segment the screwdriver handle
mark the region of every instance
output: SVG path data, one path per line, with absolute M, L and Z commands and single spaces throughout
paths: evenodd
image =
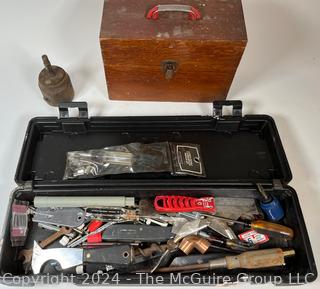
M 285 262 L 284 258 L 285 256 L 281 248 L 277 248 L 273 249 L 269 249 L 252 251 L 244 252 L 239 255 L 231 256 L 225 256 L 226 261 L 226 265 L 227 269 L 238 269 L 236 268 L 250 269 L 265 268 L 277 266 L 283 266 Z
M 257 221 L 253 221 L 250 223 L 250 227 L 255 230 L 259 233 L 266 234 L 272 237 L 276 238 L 289 239 L 293 239 L 294 235 L 294 233 L 292 229 L 288 227 L 278 224 L 261 220 L 255 220 Z

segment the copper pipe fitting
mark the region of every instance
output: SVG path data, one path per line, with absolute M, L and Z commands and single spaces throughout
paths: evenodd
M 201 237 L 197 236 L 192 236 L 192 235 L 184 238 L 181 242 L 179 246 L 179 249 L 182 251 L 187 255 L 188 255 L 194 250 L 192 249 L 196 249 L 202 254 L 203 254 L 208 250 L 210 246 L 210 242 L 207 240 Z

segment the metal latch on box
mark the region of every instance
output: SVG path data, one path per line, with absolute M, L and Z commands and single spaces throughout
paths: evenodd
M 219 119 L 224 116 L 223 113 L 223 107 L 226 106 L 232 106 L 232 116 L 237 117 L 242 117 L 242 101 L 236 100 L 231 100 L 229 101 L 214 101 L 213 104 L 213 117 Z
M 172 60 L 164 60 L 166 61 L 162 61 L 161 66 L 162 64 L 162 70 L 164 74 L 166 80 L 171 80 L 176 72 L 178 68 L 178 63 L 176 61 Z
M 62 126 L 64 132 L 71 133 L 81 133 L 86 131 L 86 126 L 85 122 L 88 121 L 88 110 L 87 103 L 85 102 L 71 102 L 69 103 L 60 103 L 59 106 L 59 116 Z M 79 113 L 77 117 L 69 117 L 69 108 L 77 108 Z
M 242 114 L 242 102 L 240 101 L 214 101 L 213 104 L 213 118 L 217 120 L 215 123 L 215 130 L 218 131 L 229 132 L 238 131 L 241 122 Z M 225 115 L 222 108 L 226 106 L 232 106 L 232 114 L 230 115 Z

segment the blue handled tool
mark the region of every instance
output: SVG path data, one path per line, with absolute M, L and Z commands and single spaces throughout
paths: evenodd
M 258 190 L 262 197 L 262 200 L 260 200 L 260 206 L 263 211 L 266 215 L 268 219 L 273 221 L 277 221 L 281 220 L 284 216 L 284 212 L 282 207 L 278 199 L 270 194 L 267 193 L 260 184 L 257 184 Z

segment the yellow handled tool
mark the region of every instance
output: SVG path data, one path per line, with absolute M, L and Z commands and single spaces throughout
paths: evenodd
M 266 234 L 272 237 L 279 238 L 289 239 L 293 239 L 294 235 L 294 231 L 290 228 L 276 223 L 268 222 L 261 220 L 257 220 L 249 223 L 250 228 L 251 228 L 262 234 Z
M 281 238 L 290 240 L 294 238 L 294 233 L 292 229 L 283 225 L 275 223 L 265 221 L 261 220 L 257 220 L 249 222 L 246 222 L 220 217 L 213 215 L 201 213 L 201 215 L 205 216 L 209 218 L 214 218 L 219 219 L 226 222 L 227 223 L 238 223 L 245 226 L 255 230 L 260 233 L 276 238 Z

